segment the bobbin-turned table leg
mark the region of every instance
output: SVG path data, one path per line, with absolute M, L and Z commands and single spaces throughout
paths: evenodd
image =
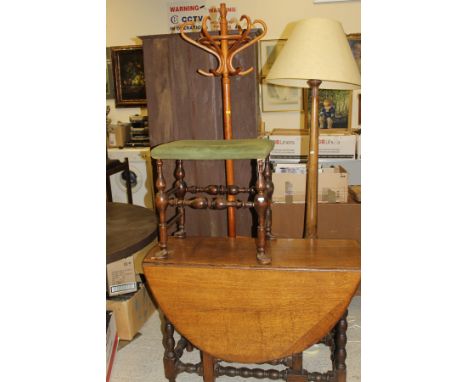
M 183 160 L 176 160 L 176 166 L 175 175 L 176 181 L 174 185 L 177 189 L 175 195 L 178 200 L 184 200 L 187 189 L 187 185 L 184 180 L 185 175 L 185 171 L 183 167 Z M 183 204 L 176 208 L 176 212 L 179 216 L 177 224 L 177 230 L 174 234 L 174 237 L 181 238 L 186 238 L 185 223 L 185 208 Z
M 333 368 L 335 372 L 336 378 L 336 382 L 346 382 L 346 359 L 347 355 L 346 351 L 347 335 L 346 337 L 347 325 L 347 318 L 348 311 L 346 311 L 335 326 L 335 336 L 334 340 L 335 344 L 333 355 Z
M 176 362 L 177 360 L 175 350 L 174 327 L 169 321 L 166 317 L 164 317 L 163 326 L 163 345 L 165 350 L 164 355 L 163 361 L 164 365 L 165 375 L 169 382 L 176 382 L 176 377 L 177 373 L 176 366 Z
M 257 160 L 257 173 L 256 194 L 254 200 L 254 206 L 258 216 L 257 236 L 256 240 L 257 252 L 257 261 L 262 264 L 271 264 L 271 259 L 265 252 L 266 236 L 265 223 L 266 211 L 268 206 L 268 202 L 265 190 L 266 188 L 266 184 L 264 174 L 264 160 Z

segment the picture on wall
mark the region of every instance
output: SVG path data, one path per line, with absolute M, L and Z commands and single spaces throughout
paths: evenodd
M 353 92 L 352 109 L 352 122 L 351 127 L 353 130 L 357 130 L 361 129 L 361 91 L 360 89 L 358 90 L 354 90 Z
M 353 91 L 343 90 L 319 89 L 319 134 L 345 134 L 349 133 L 351 128 L 352 104 Z M 304 93 L 306 94 L 307 104 L 304 101 L 304 106 L 307 111 L 307 124 L 310 125 L 310 107 L 307 106 L 311 104 L 311 93 L 309 89 L 306 89 Z
M 115 97 L 114 87 L 114 83 L 112 67 L 111 50 L 110 48 L 106 48 L 106 99 L 111 99 Z
M 360 72 L 361 72 L 361 34 L 359 33 L 355 33 L 353 34 L 348 34 L 347 36 L 350 47 L 357 64 Z
M 260 47 L 260 61 L 259 65 L 261 72 L 261 86 L 262 108 L 263 112 L 274 111 L 298 111 L 302 110 L 302 93 L 300 88 L 289 87 L 270 84 L 265 81 L 265 79 L 274 62 L 278 56 L 286 41 L 284 38 L 279 40 L 261 40 L 259 45 Z
M 115 99 L 116 107 L 137 106 L 141 106 L 146 105 L 146 96 L 143 61 L 143 51 L 142 46 L 123 46 L 119 47 L 111 47 L 113 73 L 114 77 Z
M 353 110 L 352 129 L 356 130 L 361 128 L 361 90 L 359 89 L 353 91 Z M 361 34 L 359 33 L 347 34 L 348 41 L 354 57 L 360 72 L 361 72 Z

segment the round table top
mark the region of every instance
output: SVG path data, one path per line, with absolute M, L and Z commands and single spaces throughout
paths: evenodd
M 107 225 L 106 234 L 106 262 L 107 264 L 129 256 L 143 248 L 154 240 L 157 236 L 157 228 L 158 230 L 157 220 L 154 211 L 140 206 L 122 203 L 108 203 L 106 207 L 106 221 Z

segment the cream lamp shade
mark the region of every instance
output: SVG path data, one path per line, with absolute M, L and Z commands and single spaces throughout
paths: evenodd
M 312 18 L 298 21 L 285 45 L 276 59 L 266 78 L 267 82 L 277 85 L 295 87 L 308 88 L 307 80 L 322 80 L 320 88 L 327 89 L 337 89 L 350 90 L 360 88 L 360 73 L 352 53 L 346 36 L 340 23 L 334 20 L 319 18 Z

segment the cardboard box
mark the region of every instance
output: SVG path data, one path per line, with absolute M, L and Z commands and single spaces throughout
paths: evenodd
M 272 179 L 275 189 L 273 196 L 273 202 L 290 203 L 304 203 L 305 199 L 306 183 L 306 164 L 276 164 L 274 167 L 274 171 L 272 175 Z
M 345 169 L 341 165 L 336 167 L 331 167 L 319 169 L 318 180 L 318 203 L 346 203 L 348 199 L 348 175 Z
M 133 340 L 132 339 L 155 310 L 155 306 L 144 285 L 142 283 L 137 292 L 116 297 L 108 298 L 106 302 L 106 309 L 112 311 L 115 315 L 117 330 L 120 339 L 123 340 Z
M 117 330 L 116 322 L 114 313 L 110 311 L 106 311 L 106 382 L 109 382 L 117 348 L 119 340 Z
M 271 161 L 281 163 L 306 163 L 309 146 L 309 131 L 304 129 L 275 129 L 266 137 L 274 141 L 275 145 L 270 154 Z M 324 134 L 319 136 L 319 158 L 341 158 L 354 159 L 356 154 L 356 135 L 326 135 Z
M 347 203 L 332 204 L 334 203 L 318 204 L 317 233 L 319 239 L 350 239 L 360 241 L 361 233 L 361 204 L 356 202 L 350 198 Z M 274 203 L 272 206 L 272 233 L 280 238 L 302 238 L 303 234 L 305 207 L 305 203 Z
M 306 196 L 306 164 L 276 164 L 272 177 L 275 189 L 272 197 L 273 202 L 282 203 L 304 203 Z M 348 175 L 345 169 L 341 166 L 319 169 L 318 180 L 318 203 L 345 203 L 348 198 Z
M 357 159 L 343 159 L 323 158 L 319 158 L 319 168 L 342 166 L 348 174 L 348 185 L 361 185 L 361 160 Z
M 120 122 L 116 125 L 107 125 L 107 137 L 108 147 L 112 148 L 115 147 L 124 147 L 127 140 L 129 136 L 130 124 Z
M 137 280 L 134 266 L 134 262 L 133 255 L 126 258 L 107 264 L 107 287 L 109 296 L 115 296 L 136 291 L 137 289 Z
M 319 136 L 319 158 L 341 158 L 354 159 L 356 154 L 356 135 L 327 135 L 323 134 Z
M 271 161 L 285 163 L 294 163 L 305 162 L 307 161 L 307 157 L 309 142 L 309 134 L 308 130 L 300 129 L 275 129 L 266 137 L 270 140 L 274 141 L 275 145 L 270 154 Z

